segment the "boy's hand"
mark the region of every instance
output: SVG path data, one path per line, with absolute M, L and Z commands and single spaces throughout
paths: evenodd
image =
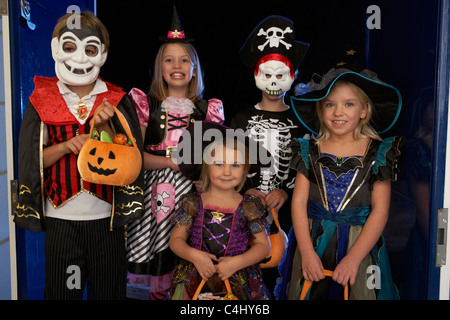
M 259 197 L 264 206 L 266 205 L 265 198 L 266 196 L 267 195 L 262 192 L 256 189 L 253 188 L 246 190 L 245 194 Z
M 71 152 L 75 154 L 76 155 L 78 155 L 82 147 L 89 137 L 89 134 L 82 134 L 76 136 L 69 140 L 61 144 L 62 145 L 64 154 L 71 153 Z
M 91 126 L 94 125 L 94 127 L 101 129 L 102 126 L 108 125 L 108 123 L 109 119 L 113 117 L 115 112 L 114 109 L 113 105 L 106 99 L 108 98 L 104 98 L 101 105 L 97 107 L 101 109 L 103 108 L 103 110 L 99 112 L 95 118 L 93 119 L 94 123 L 91 122 Z
M 275 209 L 275 211 L 279 210 L 286 201 L 288 199 L 288 195 L 287 194 L 284 190 L 280 189 L 276 189 L 268 193 L 265 199 L 266 206 L 270 209 Z
M 275 209 L 276 211 L 280 209 L 285 202 L 287 201 L 288 197 L 287 193 L 283 190 L 281 189 L 277 189 L 270 192 L 266 195 L 266 194 L 259 190 L 253 188 L 246 191 L 246 194 L 256 196 L 258 196 L 261 200 L 264 206 L 265 206 L 269 209 Z

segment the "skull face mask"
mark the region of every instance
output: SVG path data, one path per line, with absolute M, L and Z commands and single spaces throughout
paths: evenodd
M 256 86 L 261 90 L 265 92 L 270 95 L 278 96 L 289 90 L 294 80 L 291 76 L 291 69 L 284 63 L 280 61 L 273 60 L 269 60 L 269 61 L 259 64 L 259 72 L 255 74 L 255 78 Z
M 64 29 L 59 38 L 55 37 L 51 40 L 52 55 L 55 62 L 55 71 L 58 78 L 66 84 L 78 86 L 90 84 L 97 79 L 100 69 L 106 60 L 107 54 L 104 49 L 99 33 L 89 28 L 83 27 L 79 29 Z

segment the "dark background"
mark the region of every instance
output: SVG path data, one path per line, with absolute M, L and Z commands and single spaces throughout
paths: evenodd
M 378 73 L 380 79 L 398 88 L 402 96 L 402 107 L 400 116 L 395 126 L 383 138 L 397 134 L 406 137 L 407 143 L 399 165 L 400 171 L 397 182 L 393 184 L 389 220 L 384 233 L 389 254 L 394 281 L 397 285 L 402 299 L 421 299 L 437 295 L 435 283 L 439 270 L 434 265 L 435 242 L 429 240 L 429 233 L 435 223 L 433 217 L 440 195 L 434 190 L 432 164 L 436 162 L 433 143 L 437 145 L 438 141 L 428 141 L 417 133 L 424 132 L 433 140 L 436 121 L 442 116 L 432 102 L 437 101 L 434 95 L 437 82 L 437 39 L 439 0 L 381 0 L 263 1 L 144 1 L 130 0 L 117 6 L 106 0 L 97 0 L 97 14 L 109 30 L 111 38 L 109 57 L 100 74 L 104 79 L 123 87 L 128 92 L 133 86 L 148 92 L 154 59 L 160 45 L 159 36 L 166 35 L 172 18 L 172 7 L 175 2 L 186 35 L 195 39 L 194 44 L 199 54 L 204 73 L 206 99 L 217 98 L 223 100 L 227 125 L 237 110 L 251 107 L 260 101 L 261 95 L 255 84 L 252 70 L 245 69 L 240 63 L 239 50 L 248 36 L 260 21 L 270 15 L 281 15 L 293 20 L 297 40 L 309 43 L 310 47 L 299 69 L 298 79 L 293 83 L 292 90 L 298 82 L 308 82 L 314 73 L 322 75 L 342 59 L 346 50 L 355 49 L 365 58 L 367 68 Z M 381 29 L 369 30 L 365 24 L 369 16 L 366 12 L 369 5 L 377 5 L 381 11 Z
M 334 65 L 344 51 L 358 46 L 364 48 L 365 35 L 366 7 L 363 1 L 279 1 L 275 2 L 237 1 L 206 2 L 202 1 L 127 1 L 125 6 L 118 7 L 105 0 L 97 0 L 97 14 L 110 32 L 111 44 L 108 60 L 101 70 L 101 77 L 122 87 L 128 92 L 133 86 L 148 92 L 154 60 L 161 42 L 158 37 L 167 34 L 172 17 L 172 10 L 174 2 L 187 37 L 192 37 L 204 71 L 205 89 L 205 99 L 218 98 L 224 102 L 226 122 L 230 121 L 236 110 L 252 106 L 260 100 L 260 91 L 256 88 L 252 72 L 241 65 L 239 58 L 239 50 L 251 32 L 261 20 L 271 15 L 283 15 L 293 21 L 297 40 L 309 43 L 310 48 L 299 69 L 298 81 L 307 82 L 313 73 L 323 74 Z
M 365 56 L 369 69 L 377 72 L 382 80 L 398 88 L 403 98 L 402 110 L 396 126 L 387 135 L 404 135 L 409 143 L 402 156 L 398 183 L 393 184 L 389 221 L 384 232 L 394 278 L 403 299 L 438 299 L 440 269 L 435 267 L 437 210 L 443 203 L 443 174 L 446 140 L 448 95 L 446 53 L 437 51 L 446 49 L 447 33 L 441 39 L 438 33 L 440 10 L 446 15 L 448 1 L 434 0 L 331 0 L 244 1 L 174 1 L 40 0 L 31 0 L 31 19 L 36 25 L 36 30 L 31 30 L 20 15 L 20 1 L 8 0 L 11 35 L 11 55 L 13 59 L 11 73 L 13 92 L 13 125 L 16 138 L 28 98 L 34 88 L 33 79 L 35 75 L 54 77 L 54 64 L 50 49 L 51 33 L 59 17 L 65 14 L 68 6 L 78 3 L 81 7 L 94 8 L 109 30 L 112 41 L 108 59 L 101 70 L 101 77 L 121 86 L 127 91 L 135 86 L 147 92 L 150 82 L 152 65 L 160 43 L 157 37 L 167 34 L 172 16 L 172 7 L 175 2 L 187 36 L 193 37 L 204 69 L 206 87 L 205 98 L 218 98 L 224 101 L 227 122 L 238 109 L 250 107 L 260 101 L 260 93 L 255 86 L 252 71 L 242 67 L 239 60 L 239 49 L 258 22 L 270 15 L 283 15 L 294 21 L 296 39 L 310 43 L 310 48 L 299 70 L 299 79 L 293 84 L 309 81 L 313 73 L 323 74 L 337 62 L 346 50 L 358 48 Z M 17 237 L 20 299 L 41 299 L 43 291 L 44 253 L 44 238 L 42 233 L 27 232 L 18 228 Z M 376 4 L 381 10 L 381 30 L 367 30 L 367 8 Z M 421 131 L 431 142 L 420 136 Z M 440 102 L 435 108 L 433 101 Z

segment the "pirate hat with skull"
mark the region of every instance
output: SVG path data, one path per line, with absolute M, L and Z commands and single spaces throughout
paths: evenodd
M 242 63 L 249 68 L 254 71 L 256 84 L 259 89 L 271 95 L 279 95 L 289 90 L 295 78 L 295 73 L 303 59 L 309 47 L 309 44 L 295 40 L 295 33 L 292 21 L 282 16 L 270 16 L 261 21 L 251 33 L 242 47 L 240 53 Z
M 185 34 L 185 32 L 180 21 L 178 13 L 176 8 L 174 5 L 173 10 L 172 19 L 171 23 L 170 28 L 166 36 L 161 36 L 158 38 L 162 41 L 167 43 L 182 42 L 186 43 L 193 42 L 193 38 L 187 38 Z

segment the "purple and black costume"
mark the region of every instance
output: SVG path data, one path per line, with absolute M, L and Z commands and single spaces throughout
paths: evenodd
M 188 193 L 181 198 L 174 219 L 174 223 L 187 228 L 189 232 L 189 246 L 214 254 L 218 257 L 225 256 L 234 256 L 242 254 L 248 250 L 249 242 L 254 233 L 265 232 L 265 211 L 260 199 L 252 196 L 245 196 L 236 210 L 232 209 L 213 208 L 208 206 L 204 207 L 199 193 Z M 232 292 L 239 300 L 266 300 L 270 298 L 269 292 L 263 281 L 259 265 L 255 264 L 238 271 L 229 278 Z M 173 277 L 170 292 L 171 299 L 187 300 L 191 299 L 202 280 L 193 263 L 183 259 L 178 266 Z M 205 291 L 214 293 L 223 291 L 223 283 L 216 274 L 207 281 L 203 289 Z

